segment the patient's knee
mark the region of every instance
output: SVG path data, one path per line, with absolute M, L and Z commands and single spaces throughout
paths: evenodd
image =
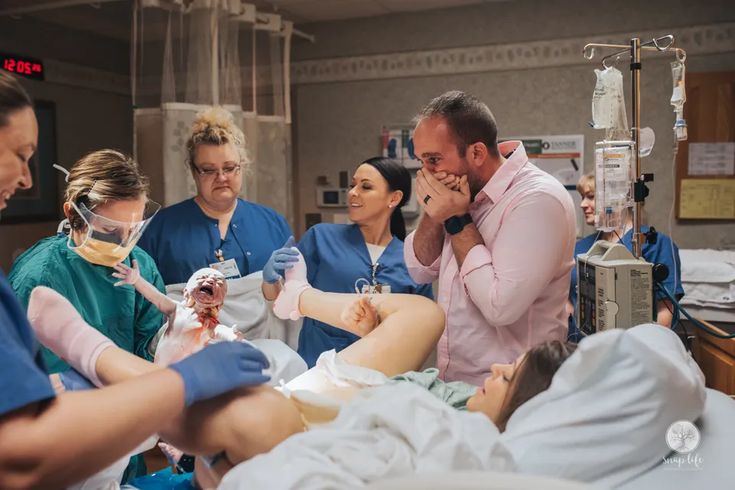
M 267 452 L 292 435 L 303 431 L 304 427 L 301 417 L 294 404 L 279 392 L 271 389 L 259 392 L 257 397 L 239 399 L 229 407 L 233 414 L 233 420 L 232 435 L 226 448 L 228 459 L 235 464 L 248 459 L 258 454 Z

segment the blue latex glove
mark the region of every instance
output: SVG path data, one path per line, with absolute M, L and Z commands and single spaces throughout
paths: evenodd
M 89 380 L 76 370 L 72 368 L 66 371 L 59 373 L 59 377 L 66 391 L 79 391 L 92 389 L 96 388 Z
M 263 269 L 263 280 L 267 283 L 273 284 L 283 278 L 286 270 L 293 267 L 293 263 L 298 261 L 299 252 L 293 248 L 296 244 L 292 235 L 281 248 L 274 251 Z
M 269 367 L 269 362 L 261 351 L 249 344 L 242 342 L 222 342 L 211 344 L 200 351 L 168 367 L 179 373 L 183 379 L 185 387 L 185 405 L 189 406 L 198 401 L 214 397 L 242 386 L 260 385 L 270 380 L 270 376 L 262 375 L 262 370 Z

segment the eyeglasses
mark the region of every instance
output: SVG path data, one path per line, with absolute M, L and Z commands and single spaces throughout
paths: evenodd
M 228 178 L 234 175 L 239 174 L 241 170 L 242 164 L 238 164 L 234 165 L 228 165 L 220 169 L 201 169 L 196 166 L 193 166 L 194 170 L 201 176 L 208 179 L 213 178 L 217 176 L 221 173 L 223 177 Z

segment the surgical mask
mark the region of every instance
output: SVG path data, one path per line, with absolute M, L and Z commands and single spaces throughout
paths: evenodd
M 75 245 L 70 232 L 67 243 L 68 247 L 87 261 L 94 264 L 112 267 L 125 259 L 136 244 L 145 229 L 160 208 L 160 205 L 152 201 L 147 202 L 142 220 L 132 220 L 128 222 L 116 221 L 93 212 L 82 203 L 77 204 L 72 202 L 71 205 L 85 223 L 86 230 L 84 238 L 79 245 Z

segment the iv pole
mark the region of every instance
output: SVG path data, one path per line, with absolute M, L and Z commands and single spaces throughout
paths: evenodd
M 639 148 L 640 138 L 640 85 L 641 55 L 642 51 L 674 52 L 679 60 L 683 61 L 686 57 L 686 52 L 682 49 L 674 47 L 674 35 L 667 35 L 641 44 L 640 38 L 631 38 L 629 46 L 624 45 L 592 43 L 586 45 L 583 49 L 583 56 L 589 60 L 594 59 L 596 48 L 615 49 L 619 50 L 602 58 L 603 67 L 606 60 L 612 58 L 619 59 L 622 54 L 629 54 L 631 61 L 630 67 L 631 71 L 632 97 L 632 117 L 631 138 L 634 143 L 635 172 L 636 180 L 633 186 L 633 192 L 635 203 L 633 214 L 633 252 L 636 258 L 640 258 L 643 244 L 642 234 L 640 233 L 642 208 L 648 191 L 644 183 L 653 179 L 652 174 L 642 174 Z

